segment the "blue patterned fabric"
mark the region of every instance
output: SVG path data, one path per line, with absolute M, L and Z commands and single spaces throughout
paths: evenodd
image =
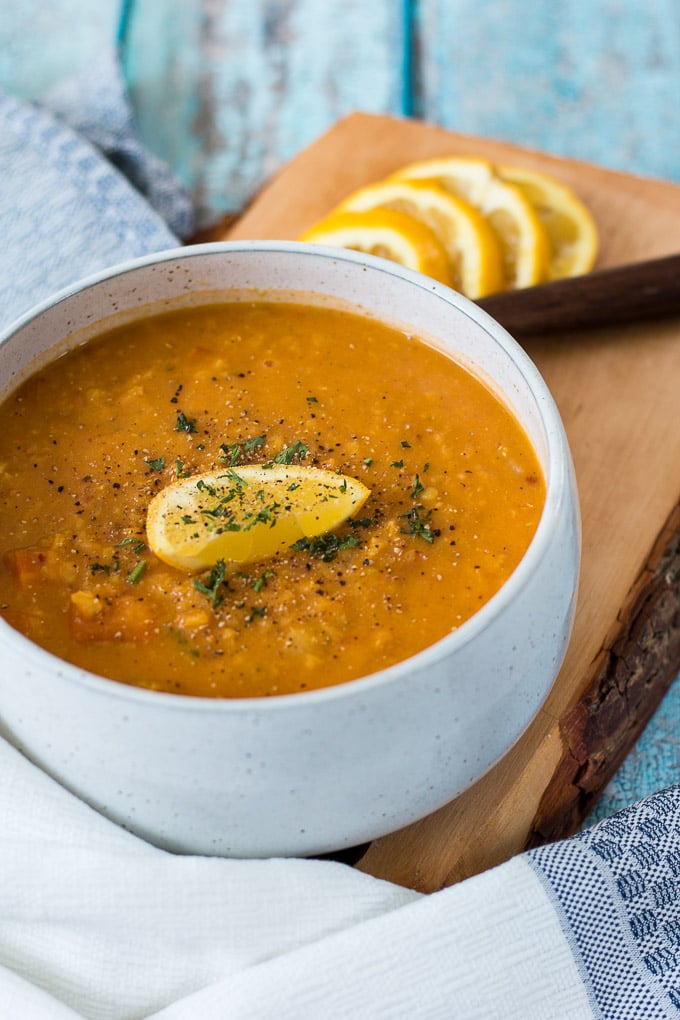
M 562 843 L 530 851 L 526 856 L 550 893 L 596 1011 L 604 1020 L 642 1020 L 680 1016 L 680 787 L 674 786 L 639 802 Z
M 45 101 L 53 115 L 98 148 L 107 158 L 142 195 L 177 237 L 184 240 L 195 230 L 193 210 L 190 197 L 164 162 L 156 157 L 141 144 L 136 134 L 133 117 L 119 63 L 111 51 L 102 54 L 95 68 L 52 89 Z
M 69 83 L 54 94 L 55 115 L 0 92 L 0 321 L 4 327 L 35 304 L 85 275 L 134 257 L 177 245 L 179 235 L 191 231 L 191 206 L 186 193 L 163 166 L 135 141 L 131 116 L 115 59 L 103 58 L 87 77 Z M 58 116 L 73 120 L 81 135 Z

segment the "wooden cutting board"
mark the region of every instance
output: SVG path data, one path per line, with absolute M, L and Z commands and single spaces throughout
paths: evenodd
M 449 805 L 424 820 L 371 844 L 357 866 L 370 874 L 421 890 L 434 890 L 495 865 L 525 848 L 572 833 L 636 740 L 680 666 L 680 318 L 664 322 L 534 338 L 524 344 L 550 386 L 563 417 L 575 462 L 583 519 L 583 565 L 575 626 L 566 661 L 543 708 L 520 741 L 485 777 Z M 231 229 L 212 234 L 233 239 L 292 239 L 355 188 L 383 176 L 408 161 L 444 154 L 470 154 L 546 170 L 573 187 L 593 210 L 601 235 L 600 268 L 680 251 L 680 186 L 629 176 L 487 140 L 461 136 L 426 124 L 356 113 L 343 120 L 278 174 Z

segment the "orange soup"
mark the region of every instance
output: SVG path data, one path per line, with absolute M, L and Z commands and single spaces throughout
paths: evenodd
M 522 558 L 536 530 L 545 498 L 545 482 L 534 450 L 516 419 L 483 382 L 431 345 L 390 326 L 349 311 L 278 301 L 243 300 L 158 314 L 115 329 L 68 354 L 29 378 L 0 408 L 0 533 L 2 614 L 10 624 L 59 657 L 107 678 L 147 688 L 190 695 L 234 698 L 286 694 L 337 684 L 370 674 L 414 654 L 456 629 L 495 594 Z M 371 493 L 361 509 L 332 532 L 296 543 L 261 561 L 237 565 L 223 560 L 204 570 L 183 570 L 163 562 L 150 551 L 145 517 L 152 498 L 165 486 L 212 470 L 281 463 L 325 469 L 359 480 Z M 264 514 L 253 526 L 271 527 Z

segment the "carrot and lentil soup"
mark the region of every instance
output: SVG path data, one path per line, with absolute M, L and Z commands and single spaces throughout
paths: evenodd
M 352 311 L 281 301 L 243 300 L 155 314 L 112 330 L 35 373 L 0 406 L 0 612 L 10 624 L 56 655 L 100 675 L 141 687 L 200 696 L 245 697 L 292 693 L 348 681 L 400 661 L 448 634 L 485 604 L 519 563 L 537 527 L 546 487 L 535 453 L 517 420 L 487 386 L 440 351 L 417 338 Z M 239 466 L 280 464 L 338 472 L 371 490 L 360 510 L 331 532 L 300 540 L 260 561 L 236 564 L 221 559 L 205 569 L 183 570 L 157 557 L 149 547 L 145 516 L 150 502 L 165 486 L 222 469 L 237 481 Z M 262 508 L 247 524 L 254 530 L 275 527 L 277 505 L 263 499 Z

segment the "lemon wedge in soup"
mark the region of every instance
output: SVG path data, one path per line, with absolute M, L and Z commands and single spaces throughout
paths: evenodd
M 237 564 L 263 560 L 286 550 L 300 539 L 317 537 L 335 529 L 360 509 L 371 492 L 357 479 L 321 468 L 272 464 L 223 469 L 178 480 L 156 494 L 149 505 L 147 513 L 147 538 L 151 550 L 167 564 L 189 572 L 210 568 L 220 560 Z

